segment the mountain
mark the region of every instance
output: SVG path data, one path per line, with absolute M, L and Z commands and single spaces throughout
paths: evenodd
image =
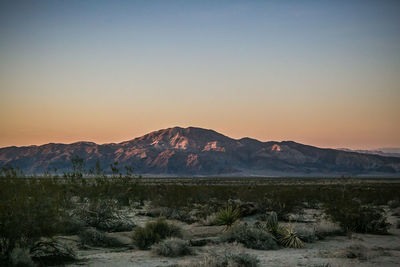
M 71 157 L 78 156 L 84 159 L 87 167 L 93 167 L 98 159 L 105 170 L 110 173 L 110 164 L 118 160 L 118 166 L 121 170 L 126 166 L 133 167 L 136 174 L 170 176 L 306 176 L 372 175 L 395 176 L 400 176 L 400 158 L 343 151 L 342 150 L 326 149 L 305 145 L 291 141 L 275 142 L 262 142 L 251 138 L 233 139 L 212 130 L 192 127 L 185 128 L 175 127 L 152 132 L 132 140 L 116 144 L 98 144 L 90 142 L 80 142 L 69 144 L 58 144 L 52 143 L 40 146 L 6 147 L 0 149 L 0 167 L 9 164 L 13 166 L 19 166 L 26 174 L 42 173 L 46 170 L 53 171 L 56 167 L 59 173 L 70 171 L 71 165 Z
M 373 150 L 353 150 L 345 148 L 340 148 L 339 150 L 355 152 L 359 153 L 370 154 L 379 155 L 389 157 L 400 157 L 400 148 L 380 148 Z

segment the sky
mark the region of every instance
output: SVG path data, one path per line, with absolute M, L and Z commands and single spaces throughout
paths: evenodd
M 400 1 L 352 1 L 205 1 L 39 1 L 4 1 L 0 1 L 0 147 L 44 144 L 51 142 L 71 143 L 77 141 L 91 141 L 99 143 L 119 142 L 132 139 L 152 131 L 175 126 L 193 126 L 212 129 L 234 138 L 250 137 L 265 141 L 291 140 L 320 147 L 369 149 L 381 147 L 400 147 Z

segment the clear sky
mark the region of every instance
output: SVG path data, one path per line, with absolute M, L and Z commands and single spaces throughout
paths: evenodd
M 128 140 L 154 130 L 175 126 L 193 126 L 210 128 L 235 138 L 248 136 L 262 140 L 290 140 L 323 147 L 371 148 L 400 146 L 400 1 L 369 0 L 355 1 L 204 1 L 6 1 L 0 1 L 0 146 L 40 144 L 55 142 L 93 141 L 99 143 Z

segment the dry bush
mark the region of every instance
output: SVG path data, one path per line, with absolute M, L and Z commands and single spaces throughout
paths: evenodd
M 82 230 L 79 234 L 81 245 L 85 247 L 85 246 L 104 247 L 123 247 L 124 245 L 115 238 L 107 236 L 104 232 L 99 231 L 94 228 L 89 228 Z
M 210 266 L 217 267 L 259 267 L 259 261 L 257 257 L 253 255 L 246 253 L 241 247 L 235 244 L 229 246 L 222 252 L 218 253 L 211 251 L 206 255 L 202 261 L 198 262 L 198 261 L 190 263 L 186 266 L 197 267 L 206 267 Z
M 318 240 L 318 239 L 315 228 L 312 228 L 304 226 L 303 226 L 298 225 L 294 226 L 294 229 L 297 233 L 301 240 L 307 243 L 312 243 Z
M 163 240 L 156 244 L 152 246 L 152 250 L 155 254 L 167 257 L 178 257 L 193 254 L 193 252 L 189 245 L 189 242 L 178 238 L 169 238 L 164 240 Z
M 323 239 L 329 236 L 337 236 L 344 235 L 345 233 L 336 223 L 329 221 L 322 220 L 317 224 L 316 224 L 314 228 L 315 230 L 315 235 L 316 235 L 318 239 Z
M 216 213 L 211 213 L 213 214 L 208 215 L 205 219 L 201 220 L 200 223 L 201 224 L 205 226 L 213 226 L 218 224 L 217 221 L 217 217 Z
M 237 242 L 242 243 L 245 247 L 255 249 L 265 250 L 278 249 L 279 247 L 273 235 L 268 232 L 258 228 L 244 224 L 238 223 L 232 227 L 229 231 L 227 231 L 223 237 L 223 240 L 229 242 Z
M 151 245 L 160 241 L 168 237 L 181 237 L 181 229 L 177 226 L 171 223 L 168 223 L 164 218 L 160 217 L 155 221 L 151 221 L 146 223 L 145 227 L 138 227 L 134 229 L 132 236 L 134 243 L 138 248 L 143 249 L 148 249 Z
M 33 246 L 30 251 L 32 259 L 40 265 L 42 266 L 55 265 L 62 265 L 65 263 L 72 262 L 76 261 L 76 256 L 74 251 L 71 247 L 66 244 L 61 243 L 55 240 L 41 240 L 37 242 Z
M 136 225 L 120 211 L 118 201 L 114 199 L 98 199 L 92 200 L 86 199 L 74 212 L 72 216 L 78 222 L 82 221 L 87 226 L 94 227 L 104 231 L 110 232 L 129 231 L 133 229 Z

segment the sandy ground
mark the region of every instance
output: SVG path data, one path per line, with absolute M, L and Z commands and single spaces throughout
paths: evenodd
M 191 263 L 198 263 L 203 261 L 207 255 L 214 254 L 224 254 L 225 252 L 234 250 L 241 251 L 257 256 L 260 261 L 260 266 L 400 266 L 400 230 L 395 227 L 398 218 L 390 216 L 389 221 L 393 223 L 388 235 L 354 234 L 350 237 L 346 236 L 336 236 L 328 237 L 323 240 L 319 240 L 312 243 L 306 243 L 305 249 L 291 249 L 287 248 L 276 250 L 265 251 L 261 250 L 247 249 L 240 245 L 223 243 L 217 244 L 211 244 L 201 247 L 194 247 L 194 255 L 176 258 L 170 258 L 158 256 L 149 251 L 143 251 L 135 249 L 131 246 L 130 232 L 123 232 L 110 234 L 127 244 L 127 247 L 122 249 L 114 249 L 94 248 L 77 251 L 77 255 L 81 261 L 67 266 L 147 266 L 151 267 L 162 266 L 175 266 L 183 265 L 190 266 Z M 202 226 L 194 224 L 190 225 L 176 221 L 174 222 L 183 228 L 183 235 L 184 239 L 211 238 L 221 235 L 222 227 L 218 226 Z M 354 258 L 348 258 L 348 251 L 350 246 L 358 248 L 361 256 Z M 151 218 L 144 216 L 136 218 L 138 224 L 142 225 Z M 310 227 L 313 223 L 304 223 L 297 225 Z M 253 218 L 245 218 L 250 224 Z M 73 236 L 69 239 L 74 240 Z

